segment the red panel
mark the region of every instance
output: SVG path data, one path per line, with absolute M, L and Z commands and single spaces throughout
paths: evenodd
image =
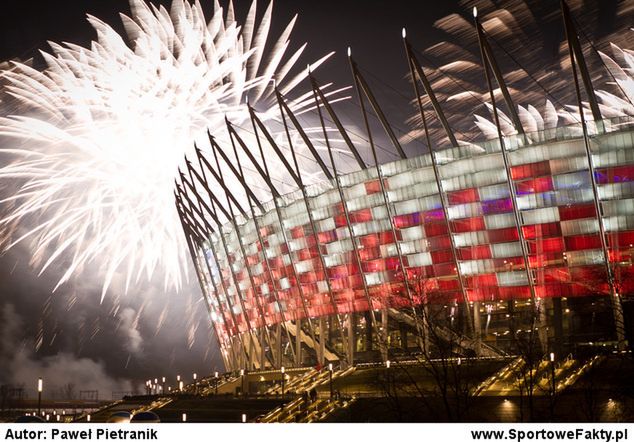
M 291 236 L 291 238 L 295 239 L 300 238 L 304 236 L 304 230 L 303 226 L 299 226 L 295 227 L 290 230 Z
M 492 244 L 506 242 L 516 241 L 520 238 L 517 230 L 514 226 L 509 228 L 489 230 L 488 233 L 489 242 Z
M 571 286 L 567 284 L 549 284 L 545 285 L 541 285 L 535 286 L 535 292 L 536 296 L 542 298 L 546 298 L 565 297 L 572 296 L 573 292 Z
M 346 214 L 339 214 L 341 215 L 334 216 L 335 225 L 337 228 L 346 226 L 347 225 L 347 221 L 345 215 Z
M 432 266 L 424 266 L 420 267 L 410 267 L 406 269 L 408 281 L 416 281 L 422 278 L 432 278 L 435 276 L 434 271 Z
M 483 274 L 466 277 L 465 280 L 466 285 L 471 288 L 476 288 L 484 286 L 497 286 L 498 283 L 496 273 L 492 273 L 490 274 Z
M 431 257 L 434 264 L 439 264 L 447 262 L 453 262 L 453 255 L 451 250 L 441 250 L 437 251 L 434 251 L 430 252 Z
M 421 224 L 423 218 L 420 213 L 415 213 L 403 215 L 400 215 L 393 217 L 394 226 L 399 229 L 406 228 Z
M 448 232 L 446 223 L 428 223 L 424 225 L 425 234 L 428 238 L 441 235 L 447 235 Z
M 514 286 L 512 287 L 499 287 L 499 299 L 503 300 L 520 299 L 528 299 L 531 297 L 530 290 L 529 286 Z
M 634 243 L 634 231 L 625 231 L 623 232 L 614 233 L 608 235 L 609 244 L 613 247 L 626 247 L 630 248 Z
M 391 231 L 387 232 L 381 232 L 362 236 L 358 238 L 360 243 L 364 247 L 375 247 L 386 244 L 390 244 L 395 242 L 394 237 Z
M 451 247 L 451 239 L 447 236 L 436 236 L 427 239 L 429 246 L 429 250 L 433 250 L 448 249 Z
M 492 257 L 490 246 L 487 244 L 483 244 L 485 245 L 480 245 L 462 248 L 457 249 L 458 260 L 468 260 L 487 259 Z
M 537 284 L 552 284 L 556 283 L 565 284 L 571 282 L 570 272 L 569 268 L 564 266 L 560 266 L 556 267 L 552 267 L 541 269 L 537 272 Z
M 501 258 L 493 259 L 493 265 L 497 271 L 509 271 L 513 269 L 524 269 L 524 261 L 523 256 L 518 256 L 514 257 Z
M 337 278 L 341 278 L 345 277 L 359 273 L 359 270 L 356 264 L 351 263 L 347 264 L 331 267 L 327 269 L 328 274 L 330 278 L 336 279 Z
M 591 266 L 586 266 L 572 267 L 569 269 L 572 281 L 589 285 L 593 285 L 601 282 L 607 279 L 606 278 L 605 267 L 602 265 L 595 265 Z
M 622 166 L 618 166 L 609 168 L 599 169 L 595 171 L 596 182 L 600 184 L 611 183 L 626 182 L 634 180 L 634 165 L 626 165 Z
M 484 217 L 474 217 L 470 218 L 466 218 L 458 220 L 452 221 L 451 224 L 452 231 L 455 233 L 460 233 L 478 231 L 487 229 L 486 228 Z
M 566 250 L 573 251 L 578 250 L 595 249 L 602 248 L 601 240 L 599 234 L 595 234 L 593 235 L 584 235 L 570 236 L 565 238 Z
M 450 205 L 454 205 L 475 202 L 479 201 L 479 194 L 477 188 L 471 188 L 467 189 L 449 192 L 447 194 L 448 200 Z
M 310 248 L 305 248 L 300 250 L 296 252 L 296 256 L 297 256 L 296 260 L 301 261 L 319 257 L 319 253 L 317 247 L 308 247 Z
M 363 261 L 367 261 L 379 258 L 381 257 L 380 248 L 381 247 L 365 247 L 361 249 L 360 248 L 359 253 L 360 259 Z
M 400 265 L 398 257 L 390 257 L 392 258 L 380 259 L 362 263 L 363 271 L 367 273 L 371 273 L 397 269 Z
M 511 176 L 513 180 L 519 180 L 527 178 L 536 177 L 550 174 L 550 165 L 548 160 L 545 161 L 511 167 Z
M 560 224 L 557 222 L 548 223 L 531 225 L 522 227 L 525 239 L 531 239 L 548 237 L 555 236 L 561 236 L 562 234 Z
M 329 230 L 331 231 L 322 232 L 318 233 L 318 240 L 320 244 L 329 243 L 337 240 L 337 237 L 336 230 Z
M 366 191 L 368 195 L 376 193 L 381 192 L 381 185 L 379 180 L 372 180 L 374 181 L 369 181 L 364 183 Z M 386 190 L 388 189 L 388 181 L 383 179 L 383 183 Z
M 555 238 L 538 239 L 534 241 L 528 243 L 529 254 L 545 253 L 549 253 L 564 252 L 564 243 L 563 238 L 559 237 L 553 237 Z
M 432 265 L 435 276 L 439 277 L 444 276 L 455 275 L 457 272 L 456 266 L 452 261 L 451 263 L 437 264 Z
M 559 215 L 561 221 L 594 217 L 596 217 L 596 213 L 594 205 L 595 204 L 589 203 L 585 204 L 572 206 L 562 206 L 558 207 Z
M 521 195 L 531 193 L 540 193 L 553 190 L 553 185 L 551 177 L 541 177 L 537 178 L 528 180 L 521 182 L 515 184 L 517 194 Z
M 460 284 L 458 280 L 456 279 L 444 279 L 442 280 L 438 280 L 438 286 L 439 290 L 444 291 L 450 291 L 459 290 L 460 288 Z
M 349 215 L 351 223 L 361 223 L 371 221 L 373 218 L 372 214 L 372 210 L 369 208 L 365 209 L 359 210 L 358 211 L 350 212 Z
M 563 252 L 554 252 L 552 253 L 540 253 L 532 255 L 529 255 L 529 264 L 531 268 L 540 268 L 556 264 L 561 264 L 563 257 Z

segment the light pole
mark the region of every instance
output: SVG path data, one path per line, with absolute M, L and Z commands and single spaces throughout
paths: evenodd
M 245 369 L 241 369 L 240 371 L 241 381 L 241 392 L 244 397 L 245 391 L 245 387 L 244 383 L 245 379 Z
M 550 354 L 551 370 L 552 391 L 552 394 L 554 397 L 556 384 L 555 383 L 555 355 L 552 351 Z
M 554 417 L 554 405 L 556 389 L 555 376 L 555 355 L 552 351 L 550 354 L 551 370 L 551 380 L 552 384 L 551 395 L 550 405 L 551 421 Z
M 165 393 L 165 388 L 166 378 L 164 375 L 162 378 L 162 391 L 164 395 Z
M 38 379 L 37 387 L 38 391 L 38 416 L 41 415 L 41 402 L 43 386 L 43 380 L 41 377 L 39 378 Z
M 215 383 L 215 394 L 217 397 L 218 393 L 218 385 L 219 381 L 218 376 L 219 378 L 219 373 L 216 371 L 214 375 Z
M 285 367 L 283 366 L 282 365 L 281 370 L 282 377 L 281 381 L 282 397 L 284 397 L 285 393 Z
M 332 382 L 333 376 L 333 364 L 331 363 L 328 364 L 329 376 L 329 383 L 330 395 L 330 399 L 332 402 L 333 394 L 333 386 Z
M 194 393 L 197 394 L 198 392 L 197 377 L 197 373 L 193 373 L 194 389 Z

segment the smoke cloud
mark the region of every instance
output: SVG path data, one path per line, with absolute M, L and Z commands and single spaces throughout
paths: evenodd
M 130 380 L 111 377 L 107 372 L 104 362 L 85 357 L 77 357 L 71 353 L 63 351 L 54 355 L 38 358 L 34 352 L 35 344 L 30 340 L 21 338 L 21 332 L 25 323 L 12 304 L 6 304 L 2 307 L 0 329 L 0 365 L 2 369 L 0 373 L 0 384 L 23 385 L 28 396 L 34 396 L 37 379 L 41 376 L 45 382 L 44 397 L 52 397 L 64 389 L 68 390 L 67 386 L 73 385 L 76 391 L 81 390 L 98 390 L 100 398 L 109 398 L 111 392 L 134 391 L 134 386 Z M 140 337 L 136 339 L 130 339 L 130 343 L 136 345 L 140 342 Z

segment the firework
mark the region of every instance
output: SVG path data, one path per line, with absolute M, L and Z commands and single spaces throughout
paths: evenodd
M 295 17 L 276 40 L 269 43 L 271 4 L 258 21 L 254 1 L 242 26 L 236 22 L 231 3 L 225 12 L 217 3 L 208 22 L 199 3 L 190 4 L 185 0 L 174 0 L 169 11 L 138 0 L 131 0 L 131 16 L 122 16 L 126 35 L 119 35 L 112 27 L 92 16 L 87 17 L 98 36 L 88 49 L 69 43 L 51 45 L 51 52 L 41 52 L 46 66 L 42 71 L 18 62 L 3 73 L 7 91 L 18 105 L 17 115 L 6 115 L 0 119 L 0 132 L 5 138 L 2 150 L 13 159 L 0 170 L 0 181 L 21 183 L 15 193 L 1 202 L 12 209 L 0 220 L 9 247 L 26 240 L 33 250 L 33 262 L 41 272 L 57 261 L 65 267 L 58 286 L 90 264 L 99 266 L 104 295 L 116 272 L 125 273 L 126 287 L 144 277 L 150 278 L 160 270 L 166 286 L 178 288 L 186 274 L 183 263 L 187 262 L 179 221 L 174 208 L 173 184 L 185 155 L 194 151 L 194 142 L 205 143 L 206 131 L 224 133 L 225 117 L 238 125 L 248 119 L 247 98 L 265 121 L 276 118 L 276 106 L 272 97 L 274 83 L 284 95 L 292 92 L 309 72 L 294 68 L 306 45 L 289 54 L 289 39 Z M 296 110 L 308 109 L 301 97 L 289 103 Z M 332 54 L 327 55 L 311 65 L 313 70 Z

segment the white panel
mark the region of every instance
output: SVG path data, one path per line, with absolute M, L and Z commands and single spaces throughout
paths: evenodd
M 471 203 L 456 205 L 447 208 L 448 216 L 450 220 L 480 216 L 482 213 L 482 207 L 480 202 L 474 202 L 476 203 Z
M 509 272 L 502 272 L 496 274 L 499 286 L 523 286 L 528 285 L 528 281 L 527 276 L 525 271 L 513 271 Z
M 515 217 L 513 213 L 503 213 L 501 214 L 487 215 L 484 217 L 485 223 L 486 228 L 491 230 L 494 229 L 498 229 L 510 227 L 515 227 L 516 225 Z
M 573 251 L 566 253 L 568 265 L 571 266 L 578 266 L 585 265 L 602 264 L 604 263 L 603 254 L 602 250 L 598 249 L 589 250 Z
M 456 234 L 453 236 L 456 247 L 464 247 L 488 243 L 488 235 L 486 231 L 477 231 L 475 232 L 468 232 Z
M 408 228 L 400 230 L 403 241 L 410 241 L 418 239 L 421 239 L 425 237 L 424 229 L 420 226 L 415 226 Z
M 263 273 L 264 269 L 264 268 L 263 264 L 259 262 L 255 265 L 251 267 L 251 272 L 253 276 L 257 276 Z
M 623 199 L 616 201 L 604 201 L 600 203 L 602 207 L 604 216 L 615 215 L 630 215 L 634 214 L 634 199 Z
M 634 217 L 620 215 L 622 216 L 613 216 L 604 218 L 604 226 L 606 231 L 611 232 L 631 230 L 634 230 Z M 615 244 L 615 246 L 619 246 L 623 247 L 625 244 Z
M 622 182 L 620 183 L 614 183 L 606 184 L 598 186 L 599 199 L 604 200 L 630 198 L 634 195 L 634 182 Z
M 599 231 L 599 227 L 597 219 L 579 219 L 577 220 L 572 220 L 562 221 L 560 223 L 563 236 L 568 236 L 584 234 L 590 234 L 595 233 Z
M 419 253 L 411 255 L 407 255 L 407 261 L 410 267 L 418 267 L 432 265 L 433 263 L 432 258 L 430 253 Z
M 509 242 L 507 243 L 503 243 L 491 244 L 490 246 L 493 258 L 502 258 L 522 256 L 523 253 L 519 242 Z
M 541 209 L 527 210 L 522 212 L 521 215 L 524 225 L 530 225 L 548 223 L 555 222 L 559 221 L 559 211 L 557 207 L 550 207 Z
M 373 273 L 368 273 L 364 274 L 365 279 L 368 286 L 371 286 L 380 284 L 384 283 L 388 281 L 387 276 L 382 272 L 375 272 Z
M 301 238 L 293 239 L 289 240 L 288 245 L 289 250 L 293 252 L 306 248 L 307 248 L 307 244 L 306 239 L 305 237 L 299 237 Z
M 313 264 L 311 260 L 304 260 L 306 261 L 301 261 L 296 263 L 295 268 L 296 268 L 296 272 L 300 274 L 303 273 L 313 270 Z
M 351 251 L 353 249 L 351 241 L 348 239 L 344 239 L 346 240 L 337 241 L 330 243 L 326 244 L 326 254 L 333 254 Z
M 483 260 L 475 260 L 465 261 L 459 262 L 460 270 L 463 275 L 471 275 L 487 273 L 492 273 L 495 269 L 493 261 L 488 259 Z
M 478 189 L 479 196 L 481 201 L 486 201 L 499 199 L 508 198 L 509 196 L 508 184 L 498 184 L 490 186 L 485 186 Z

